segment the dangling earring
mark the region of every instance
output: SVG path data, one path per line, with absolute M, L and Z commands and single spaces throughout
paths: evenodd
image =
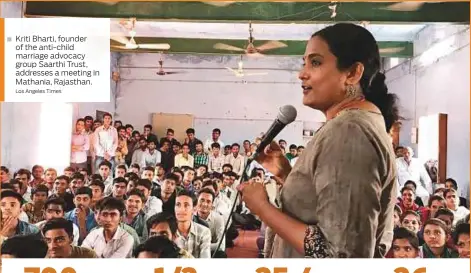
M 347 85 L 346 91 L 347 97 L 354 97 L 356 94 L 356 88 L 352 85 Z

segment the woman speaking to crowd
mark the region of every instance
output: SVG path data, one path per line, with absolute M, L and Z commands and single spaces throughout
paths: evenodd
M 396 182 L 395 159 L 391 140 L 388 133 L 394 122 L 398 120 L 396 97 L 388 92 L 384 75 L 380 71 L 380 56 L 377 42 L 369 31 L 355 24 L 340 23 L 325 28 L 315 33 L 307 43 L 299 78 L 302 82 L 303 104 L 324 113 L 327 121 L 305 148 L 304 152 L 292 168 L 276 143 L 272 143 L 256 160 L 283 184 L 280 198 L 281 209 L 274 207 L 267 199 L 263 184 L 250 182 L 242 184 L 240 190 L 247 207 L 263 221 L 276 234 L 271 253 L 272 258 L 299 258 L 304 257 L 327 258 L 361 258 L 382 257 L 390 247 L 393 235 L 393 212 L 396 199 Z

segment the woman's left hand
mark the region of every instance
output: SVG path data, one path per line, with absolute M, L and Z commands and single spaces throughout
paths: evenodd
M 265 187 L 262 183 L 258 183 L 251 181 L 243 183 L 239 186 L 239 190 L 242 195 L 242 199 L 245 203 L 245 204 L 252 213 L 259 215 L 260 211 L 268 204 L 269 204 L 268 197 Z

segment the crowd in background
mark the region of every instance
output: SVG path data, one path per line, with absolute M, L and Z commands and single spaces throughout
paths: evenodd
M 132 125 L 112 120 L 111 114 L 105 114 L 100 121 L 88 116 L 76 121 L 75 131 L 72 137 L 70 166 L 61 171 L 35 164 L 31 169 L 10 170 L 2 165 L 0 177 L 2 184 L 1 202 L 2 224 L 0 232 L 2 242 L 2 257 L 99 258 L 228 258 L 226 249 L 232 247 L 241 230 L 255 230 L 261 232 L 257 242 L 260 257 L 269 257 L 273 235 L 259 219 L 249 211 L 237 194 L 237 188 L 244 176 L 265 186 L 267 197 L 273 205 L 280 207 L 279 197 L 282 185 L 256 161 L 247 164 L 260 142 L 260 138 L 227 145 L 223 142 L 221 130 L 215 128 L 208 140 L 200 140 L 194 128 L 187 128 L 185 140 L 176 140 L 174 129 L 168 128 L 166 136 L 159 138 L 148 123 L 141 132 Z M 469 201 L 459 196 L 457 182 L 450 177 L 443 185 L 433 180 L 433 169 L 417 162 L 410 147 L 397 147 L 398 199 L 394 216 L 395 227 L 393 243 L 387 257 L 396 258 L 451 258 L 458 257 L 469 258 Z M 278 141 L 293 166 L 301 155 L 305 147 Z

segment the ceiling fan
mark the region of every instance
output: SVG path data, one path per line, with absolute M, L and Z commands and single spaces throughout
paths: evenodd
M 159 64 L 159 69 L 156 73 L 157 75 L 162 76 L 174 74 L 181 74 L 185 72 L 180 72 L 174 71 L 170 72 L 164 71 L 163 66 L 162 52 L 160 55 L 160 58 L 158 62 Z
M 204 1 L 201 3 L 203 3 L 214 6 L 219 7 L 225 7 L 237 2 L 238 1 Z
M 143 49 L 166 50 L 170 49 L 170 45 L 166 43 L 156 44 L 137 44 L 134 38 L 136 34 L 135 28 L 136 18 L 132 18 L 128 20 L 123 20 L 119 23 L 125 30 L 129 32 L 130 40 L 124 34 L 120 33 L 116 35 L 112 34 L 110 38 L 115 41 L 124 45 L 112 45 L 112 48 L 123 49 L 131 50 L 140 48 Z
M 238 67 L 239 68 L 235 69 L 229 67 L 225 67 L 225 68 L 233 73 L 237 77 L 251 76 L 260 75 L 264 75 L 269 74 L 265 72 L 253 73 L 245 73 L 244 69 L 243 71 L 243 67 L 242 54 L 238 63 Z
M 222 43 L 217 43 L 212 47 L 219 50 L 233 51 L 244 52 L 250 56 L 263 56 L 262 54 L 263 52 L 275 49 L 287 47 L 286 44 L 279 41 L 270 41 L 255 48 L 254 41 L 252 24 L 253 23 L 249 22 L 249 37 L 247 46 L 245 48 L 241 48 L 234 46 Z
M 419 10 L 425 3 L 443 3 L 441 2 L 425 2 L 417 1 L 412 2 L 408 1 L 409 2 L 401 2 L 389 5 L 381 9 L 383 9 L 393 11 L 411 12 Z
M 214 6 L 219 7 L 224 7 L 232 4 L 238 2 L 236 1 L 205 1 L 201 2 L 203 3 Z M 111 6 L 116 4 L 120 2 L 106 1 L 94 1 L 92 2 L 97 2 L 103 4 Z
M 105 1 L 94 1 L 92 2 L 97 2 L 102 4 L 111 6 L 116 4 L 120 2 Z

